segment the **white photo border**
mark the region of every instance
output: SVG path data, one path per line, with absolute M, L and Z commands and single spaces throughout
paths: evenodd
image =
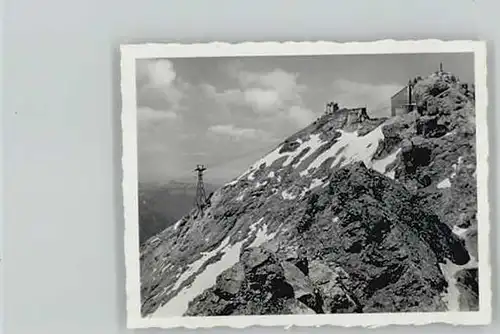
M 127 328 L 173 328 L 177 327 L 192 328 L 208 328 L 220 326 L 235 328 L 243 328 L 251 326 L 318 326 L 331 325 L 347 327 L 359 326 L 366 327 L 376 327 L 390 325 L 422 325 L 434 323 L 441 323 L 457 325 L 482 325 L 491 323 L 491 281 L 489 231 L 488 167 L 489 151 L 487 116 L 488 103 L 486 49 L 486 43 L 482 41 L 463 40 L 459 41 L 429 40 L 401 41 L 387 40 L 341 43 L 320 41 L 316 42 L 249 42 L 234 44 L 219 42 L 191 44 L 130 44 L 121 46 L 122 150 L 122 173 L 123 211 L 125 223 L 124 235 L 126 274 L 126 290 Z M 438 312 L 350 314 L 242 316 L 143 318 L 141 314 L 138 211 L 137 117 L 136 92 L 136 59 L 173 58 L 268 56 L 391 54 L 440 53 L 463 53 L 464 51 L 474 53 L 474 65 L 476 104 L 476 114 L 478 235 L 479 311 L 471 312 Z

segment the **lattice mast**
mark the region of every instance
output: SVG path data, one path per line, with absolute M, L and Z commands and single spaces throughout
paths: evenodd
M 203 165 L 197 165 L 196 169 L 193 171 L 197 172 L 197 179 L 198 177 L 195 203 L 196 207 L 201 211 L 203 210 L 206 202 L 206 195 L 203 178 L 203 173 L 206 169 L 207 168 Z

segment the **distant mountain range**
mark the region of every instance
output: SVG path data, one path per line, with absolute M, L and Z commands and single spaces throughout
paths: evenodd
M 180 219 L 188 213 L 192 209 L 196 193 L 196 184 L 172 181 L 166 184 L 148 183 L 139 183 L 138 199 L 139 203 L 139 229 L 140 227 L 139 238 L 141 244 L 150 237 L 160 232 Z M 205 184 L 207 196 L 220 185 Z

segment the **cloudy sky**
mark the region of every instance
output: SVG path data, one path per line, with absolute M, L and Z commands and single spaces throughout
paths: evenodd
M 367 106 L 369 114 L 375 116 L 388 116 L 390 96 L 404 86 L 410 77 L 427 75 L 439 68 L 439 63 L 443 62 L 444 70 L 452 72 L 465 82 L 473 82 L 473 56 L 469 54 L 427 54 L 423 55 L 398 55 L 316 56 L 156 59 L 139 60 L 136 67 L 139 165 L 139 182 L 161 182 L 195 180 L 193 170 L 199 162 L 207 165 L 206 178 L 208 182 L 222 183 L 236 177 L 257 159 L 272 149 L 289 135 L 306 126 L 323 112 L 326 101 L 336 101 L 345 107 Z

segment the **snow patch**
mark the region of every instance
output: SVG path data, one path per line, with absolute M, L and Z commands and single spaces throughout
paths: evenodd
M 267 181 L 263 181 L 265 182 L 258 182 L 256 183 L 254 188 L 256 188 L 256 189 L 266 185 L 267 183 Z
M 174 227 L 174 231 L 175 229 L 176 231 L 182 222 L 182 219 L 180 219 L 175 223 Z
M 282 198 L 286 200 L 292 200 L 296 198 L 296 196 L 290 193 L 286 190 L 284 190 L 281 194 Z
M 373 163 L 372 168 L 382 174 L 388 175 L 387 174 L 387 167 L 395 161 L 397 156 L 401 150 L 401 149 L 396 150 L 396 151 L 384 158 L 379 160 L 374 160 Z
M 274 171 L 273 171 L 269 172 L 269 173 L 267 177 L 270 178 L 274 178 L 275 176 L 275 175 Z
M 309 188 L 304 188 L 299 195 L 299 198 L 302 199 L 306 194 L 309 190 Z
M 254 232 L 257 228 L 257 227 L 264 219 L 264 217 L 261 218 L 256 222 L 251 225 L 250 226 L 250 232 Z
M 468 229 L 462 228 L 456 225 L 454 226 L 453 227 L 452 232 L 456 235 L 461 238 L 464 238 L 465 233 L 469 230 Z
M 226 183 L 223 187 L 227 187 L 236 185 L 238 182 L 250 173 L 250 170 L 247 170 L 235 179 L 230 182 Z
M 437 188 L 440 189 L 449 188 L 451 187 L 451 183 L 449 178 L 447 178 L 438 183 Z
M 257 232 L 253 241 L 248 247 L 250 248 L 257 247 L 270 240 L 274 238 L 277 233 L 277 232 L 270 234 L 267 233 L 267 224 L 264 224 Z
M 236 201 L 242 201 L 244 197 L 244 194 L 240 194 L 236 199 Z
M 236 182 L 238 182 L 240 178 L 238 178 L 234 180 L 225 184 L 224 187 L 232 186 L 236 184 L 238 183 Z
M 455 163 L 452 167 L 454 168 L 454 170 L 450 176 L 450 179 L 452 179 L 456 177 L 456 165 Z
M 459 302 L 460 292 L 457 286 L 457 281 L 455 277 L 456 272 L 460 269 L 460 267 L 451 262 L 449 259 L 445 259 L 445 264 L 439 264 L 441 270 L 445 279 L 448 283 L 448 287 L 446 291 L 442 296 L 443 299 L 447 305 L 449 311 L 460 311 L 460 306 Z
M 395 171 L 393 170 L 394 171 L 387 172 L 385 175 L 390 178 L 394 180 L 395 178 Z
M 341 166 L 343 167 L 355 161 L 363 161 L 369 169 L 372 165 L 371 161 L 373 156 L 377 150 L 380 142 L 384 140 L 384 136 L 382 132 L 383 124 L 364 136 L 358 137 L 356 132 L 354 136 L 351 134 L 342 139 L 346 140 L 347 147 L 331 166 L 337 165 L 342 160 L 340 159 L 345 158 Z
M 308 190 L 312 190 L 312 189 L 322 185 L 323 184 L 323 180 L 315 178 L 311 181 L 311 183 L 308 189 Z
M 450 177 L 452 179 L 457 176 L 456 175 L 458 170 L 462 164 L 463 162 L 463 156 L 460 156 L 458 159 L 457 164 L 453 164 L 452 167 L 453 171 Z
M 320 134 L 311 134 L 309 140 L 308 140 L 303 143 L 295 150 L 293 155 L 289 156 L 285 162 L 284 162 L 283 166 L 286 166 L 292 162 L 294 158 L 300 154 L 304 149 L 309 148 L 309 151 L 294 164 L 297 165 L 301 162 L 305 160 L 309 156 L 313 154 L 316 150 L 322 146 L 325 142 L 320 139 Z
M 363 136 L 358 136 L 357 131 L 353 132 L 346 132 L 342 130 L 337 130 L 342 134 L 338 139 L 337 137 L 335 144 L 316 158 L 305 170 L 300 173 L 301 176 L 305 176 L 313 169 L 318 167 L 330 157 L 335 157 L 334 161 L 331 165 L 331 167 L 335 166 L 341 163 L 341 168 L 355 161 L 363 161 L 367 167 L 371 168 L 372 164 L 371 160 L 378 148 L 379 142 L 383 140 L 384 136 L 382 132 L 382 126 L 386 124 L 384 123 L 369 133 Z
M 172 264 L 169 264 L 167 265 L 162 268 L 161 267 L 160 275 L 164 273 L 162 272 L 164 272 L 172 267 Z

